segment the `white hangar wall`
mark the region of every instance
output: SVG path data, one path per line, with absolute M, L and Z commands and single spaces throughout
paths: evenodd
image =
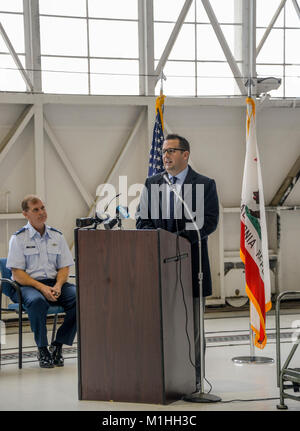
M 5 138 L 26 106 L 42 101 L 43 113 L 56 139 L 88 195 L 95 197 L 97 186 L 107 180 L 118 189 L 119 176 L 127 176 L 129 186 L 136 183 L 143 183 L 147 174 L 148 157 L 153 125 L 155 99 L 151 97 L 77 97 L 66 96 L 30 97 L 11 94 L 0 99 L 0 142 Z M 213 281 L 213 295 L 211 303 L 224 303 L 226 297 L 244 297 L 242 271 L 239 267 L 224 274 L 224 265 L 229 262 L 238 263 L 239 235 L 239 209 L 245 150 L 245 111 L 244 100 L 225 102 L 200 101 L 185 99 L 166 98 L 165 111 L 166 132 L 175 132 L 183 135 L 191 142 L 191 165 L 198 171 L 216 180 L 222 212 L 218 229 L 211 237 L 209 243 Z M 257 133 L 260 152 L 266 205 L 268 205 L 300 153 L 300 132 L 299 109 L 288 106 L 266 103 L 257 113 Z M 24 194 L 36 192 L 35 142 L 34 122 L 32 118 L 0 163 L 0 256 L 7 255 L 7 245 L 10 235 L 25 223 L 20 215 L 20 202 Z M 45 196 L 50 224 L 62 230 L 71 247 L 76 218 L 88 216 L 89 207 L 46 133 L 38 145 L 43 147 L 45 161 L 43 172 L 45 183 Z M 280 245 L 278 250 L 276 215 L 274 211 L 268 213 L 269 248 L 274 259 L 281 262 L 276 271 L 272 272 L 272 290 L 299 290 L 300 262 L 298 250 L 300 235 L 300 210 L 290 211 L 281 210 Z M 300 184 L 296 185 L 284 205 L 300 206 Z M 129 145 L 115 166 L 116 160 L 127 141 Z M 134 228 L 134 221 L 130 220 L 123 225 L 127 228 Z M 131 135 L 141 114 L 140 127 Z M 128 204 L 135 198 L 129 197 Z

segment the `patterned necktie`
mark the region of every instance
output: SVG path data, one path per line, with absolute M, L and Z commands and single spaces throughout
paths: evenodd
M 169 206 L 170 208 L 170 217 L 167 221 L 167 230 L 171 232 L 174 232 L 176 229 L 176 223 L 174 219 L 174 193 L 171 189 L 170 194 Z M 173 184 L 175 184 L 177 180 L 177 177 L 171 177 L 170 182 Z

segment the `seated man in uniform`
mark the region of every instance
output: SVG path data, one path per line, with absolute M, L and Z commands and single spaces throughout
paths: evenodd
M 29 223 L 11 236 L 7 261 L 7 267 L 11 269 L 13 278 L 21 287 L 23 303 L 28 313 L 30 323 L 38 349 L 38 358 L 40 367 L 47 368 L 60 367 L 64 365 L 64 360 L 62 354 L 62 344 L 72 345 L 76 332 L 76 291 L 75 286 L 67 282 L 69 274 L 69 267 L 73 265 L 73 258 L 66 242 L 61 232 L 45 224 L 47 218 L 47 214 L 45 206 L 39 197 L 34 195 L 27 195 L 22 202 L 22 210 Z M 64 308 L 66 315 L 63 323 L 57 332 L 55 340 L 48 350 L 48 345 L 46 321 L 47 311 L 50 305 L 58 305 Z M 11 296 L 12 302 L 18 302 L 18 297 L 15 291 Z

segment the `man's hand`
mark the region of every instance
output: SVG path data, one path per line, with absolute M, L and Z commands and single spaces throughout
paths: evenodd
M 56 292 L 53 287 L 45 285 L 41 283 L 40 284 L 40 291 L 45 297 L 48 301 L 55 302 L 57 301 L 58 297 L 56 293 Z
M 24 270 L 16 269 L 12 268 L 12 270 L 13 276 L 16 281 L 23 286 L 32 286 L 43 294 L 47 300 L 54 302 L 56 302 L 58 297 L 56 296 L 55 295 L 55 290 L 51 287 L 44 284 L 39 281 L 34 279 L 27 274 Z
M 63 284 L 67 281 L 69 273 L 69 267 L 63 267 L 58 270 L 57 275 L 56 282 L 53 287 L 46 285 L 39 281 L 32 278 L 23 270 L 12 268 L 12 271 L 15 282 L 16 281 L 23 286 L 31 286 L 35 288 L 43 294 L 47 300 L 54 302 L 60 297 Z
M 61 293 L 62 286 L 63 286 L 65 282 L 67 282 L 69 274 L 69 267 L 62 267 L 64 268 L 60 268 L 57 273 L 56 282 L 52 289 L 54 293 L 56 299 L 58 299 L 60 297 Z
M 60 297 L 61 293 L 61 287 L 63 287 L 59 284 L 57 283 L 53 286 L 52 290 L 55 297 L 57 300 Z

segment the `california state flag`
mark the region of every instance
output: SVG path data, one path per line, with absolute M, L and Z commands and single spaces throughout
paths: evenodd
M 259 156 L 258 152 L 256 135 L 255 114 L 255 103 L 252 98 L 247 98 L 246 147 L 246 153 L 242 188 L 241 207 L 241 227 L 240 250 L 240 256 L 245 266 L 246 292 L 250 301 L 250 317 L 251 327 L 255 334 L 255 346 L 263 349 L 267 341 L 265 326 L 266 326 L 266 312 L 271 309 L 271 296 L 267 234 L 263 190 Z

